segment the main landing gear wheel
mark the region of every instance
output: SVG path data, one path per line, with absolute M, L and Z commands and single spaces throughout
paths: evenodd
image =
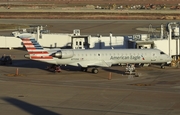
M 92 69 L 92 73 L 98 74 L 97 73 L 99 72 L 97 68 L 93 68 L 95 69 Z

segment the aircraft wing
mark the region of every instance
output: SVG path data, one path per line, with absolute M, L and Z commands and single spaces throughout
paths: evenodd
M 111 67 L 112 65 L 112 63 L 111 62 L 107 62 L 103 60 L 98 60 L 96 61 L 81 61 L 77 63 L 78 62 L 75 62 L 79 65 L 77 66 L 84 67 L 88 67 L 92 66 L 101 67 Z M 70 63 L 70 65 L 71 65 L 71 64 Z M 74 64 L 73 63 L 73 65 L 74 65 Z

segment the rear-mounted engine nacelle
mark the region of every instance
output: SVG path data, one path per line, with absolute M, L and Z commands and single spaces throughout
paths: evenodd
M 73 57 L 74 53 L 73 55 L 73 51 L 69 50 L 65 50 L 63 51 L 57 51 L 57 52 L 52 54 L 53 57 L 55 57 L 63 59 L 69 58 Z

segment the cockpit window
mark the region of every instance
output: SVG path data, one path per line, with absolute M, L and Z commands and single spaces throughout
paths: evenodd
M 166 54 L 164 52 L 160 52 L 160 54 Z

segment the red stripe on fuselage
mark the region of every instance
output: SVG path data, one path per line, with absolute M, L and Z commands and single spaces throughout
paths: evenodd
M 40 52 L 42 51 L 36 51 L 38 52 L 33 51 L 35 52 L 29 52 L 29 54 L 48 54 L 48 52 L 44 51 Z
M 31 59 L 53 59 L 53 57 L 51 56 L 31 56 Z
M 24 45 L 34 45 L 31 43 L 24 43 Z

